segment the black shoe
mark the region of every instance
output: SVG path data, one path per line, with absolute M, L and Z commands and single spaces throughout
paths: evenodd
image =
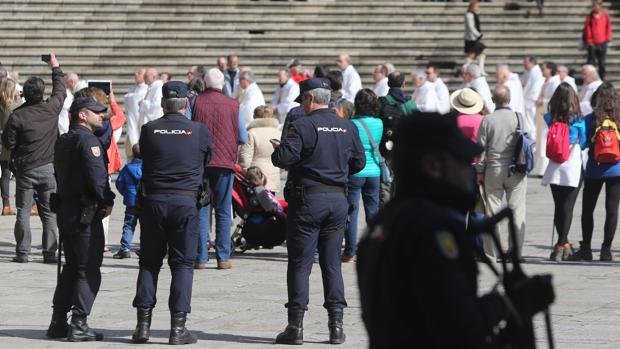
M 329 344 L 342 344 L 346 341 L 346 336 L 343 330 L 343 309 L 332 309 L 328 311 L 328 315 L 329 319 L 328 323 L 329 333 Z
M 137 344 L 145 343 L 149 340 L 152 315 L 152 308 L 137 308 L 137 325 L 132 337 L 133 343 L 139 343 Z
M 171 312 L 171 327 L 169 340 L 169 344 L 171 345 L 192 344 L 197 342 L 197 337 L 190 333 L 185 326 L 187 315 L 187 313 L 183 312 Z
M 122 259 L 131 258 L 131 253 L 130 251 L 120 250 L 115 254 L 114 253 L 113 258 L 116 259 Z
M 27 263 L 29 262 L 28 257 L 27 255 L 20 255 L 13 257 L 12 261 L 18 263 Z
M 303 324 L 304 310 L 292 310 L 288 309 L 288 324 L 284 331 L 277 335 L 275 343 L 277 344 L 296 345 L 303 345 Z
M 54 264 L 58 263 L 58 259 L 56 255 L 44 255 L 43 259 L 43 263 L 48 264 Z
M 87 319 L 85 315 L 73 315 L 71 320 L 71 324 L 68 331 L 67 340 L 71 342 L 100 341 L 103 340 L 103 334 L 92 331 L 89 327 L 87 323 Z
M 66 314 L 61 315 L 53 314 L 51 322 L 46 333 L 46 337 L 53 339 L 67 338 L 69 327 L 67 320 Z
M 591 248 L 589 244 L 580 243 L 580 249 L 572 254 L 568 259 L 570 261 L 592 261 L 593 259 Z
M 600 261 L 613 261 L 613 256 L 611 252 L 611 248 L 610 246 L 606 247 L 607 246 L 603 246 L 601 247 L 600 256 Z

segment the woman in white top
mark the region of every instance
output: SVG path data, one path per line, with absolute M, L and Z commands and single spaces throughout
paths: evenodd
M 466 55 L 466 64 L 471 62 L 479 57 L 479 65 L 482 71 L 482 75 L 486 76 L 484 68 L 486 56 L 486 45 L 483 44 L 481 40 L 483 36 L 480 26 L 480 20 L 478 15 L 479 9 L 479 5 L 477 0 L 472 0 L 465 15 L 465 21 L 464 19 L 465 29 L 464 35 L 465 43 L 464 51 Z

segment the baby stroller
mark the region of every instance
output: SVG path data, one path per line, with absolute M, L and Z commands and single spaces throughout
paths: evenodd
M 267 248 L 272 248 L 283 243 L 286 237 L 286 221 L 282 216 L 274 211 L 274 204 L 264 187 L 253 187 L 244 176 L 243 170 L 238 164 L 235 169 L 235 176 L 232 193 L 232 200 L 234 212 L 241 220 L 232 235 L 232 243 L 233 251 L 242 253 L 249 249 L 256 249 L 260 247 Z M 287 205 L 286 201 L 278 200 L 281 206 L 286 210 Z

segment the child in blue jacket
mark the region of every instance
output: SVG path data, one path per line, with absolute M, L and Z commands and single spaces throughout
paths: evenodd
M 139 150 L 139 145 L 137 144 L 132 147 L 134 158 L 131 163 L 126 164 L 121 171 L 116 181 L 116 187 L 123 197 L 123 202 L 126 207 L 120 250 L 112 257 L 116 259 L 131 258 L 131 244 L 138 219 L 136 208 L 136 200 L 138 184 L 142 177 L 142 162 Z

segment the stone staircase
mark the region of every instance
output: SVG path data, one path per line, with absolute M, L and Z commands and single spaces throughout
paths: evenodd
M 365 87 L 373 87 L 372 72 L 376 64 L 391 61 L 399 70 L 407 72 L 417 66 L 422 67 L 429 62 L 440 62 L 445 68 L 442 75 L 453 89 L 461 83 L 454 74 L 463 61 L 463 18 L 467 4 L 463 2 L 384 1 L 364 0 L 251 1 L 247 0 L 137 0 L 3 0 L 0 16 L 0 60 L 5 67 L 19 71 L 22 81 L 35 74 L 49 79 L 49 70 L 40 60 L 40 54 L 52 51 L 56 52 L 64 70 L 78 72 L 84 79 L 112 79 L 117 96 L 122 96 L 132 82 L 134 70 L 143 66 L 155 66 L 162 72 L 170 72 L 177 80 L 185 80 L 188 66 L 199 64 L 215 66 L 216 57 L 233 53 L 240 56 L 240 66 L 250 66 L 256 74 L 258 83 L 269 99 L 276 85 L 276 72 L 292 58 L 297 56 L 308 69 L 318 63 L 335 65 L 336 56 L 343 51 L 349 53 L 361 74 Z M 545 18 L 538 17 L 534 1 L 516 1 L 520 10 L 506 10 L 507 0 L 481 4 L 481 18 L 485 44 L 489 47 L 487 65 L 490 82 L 494 80 L 494 64 L 509 63 L 515 72 L 522 72 L 522 55 L 534 54 L 543 59 L 567 65 L 578 70 L 585 60 L 585 52 L 576 50 L 585 17 L 589 11 L 589 1 L 546 0 Z M 613 42 L 608 57 L 609 80 L 620 82 L 620 54 Z M 620 9 L 608 2 L 616 34 L 620 33 Z

